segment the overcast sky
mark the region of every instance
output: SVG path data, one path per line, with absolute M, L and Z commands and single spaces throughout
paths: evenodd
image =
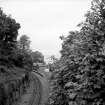
M 0 6 L 2 7 L 6 14 L 11 14 L 14 19 L 21 24 L 21 28 L 19 31 L 19 35 L 21 35 L 25 34 L 30 37 L 31 42 L 32 41 L 31 45 L 32 49 L 36 51 L 37 50 L 43 53 L 45 56 L 46 57 L 50 55 L 56 55 L 57 57 L 60 56 L 59 52 L 61 48 L 61 42 L 59 38 L 62 34 L 64 35 L 68 35 L 68 32 L 72 30 L 76 30 L 77 29 L 76 25 L 82 21 L 84 17 L 84 15 L 89 9 L 91 5 L 91 0 L 0 0 Z

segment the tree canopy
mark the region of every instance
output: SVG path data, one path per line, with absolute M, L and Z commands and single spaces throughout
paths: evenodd
M 0 9 L 0 65 L 4 65 L 10 67 L 16 66 L 19 67 L 24 68 L 30 70 L 31 70 L 32 66 L 32 62 L 31 53 L 32 52 L 30 48 L 30 42 L 32 41 L 30 41 L 28 36 L 26 35 L 22 35 L 19 40 L 17 40 L 18 34 L 19 36 L 18 31 L 20 27 L 20 24 L 15 21 L 15 19 L 14 19 L 10 16 L 8 16 L 4 13 L 2 9 Z
M 104 99 L 105 91 L 105 43 L 105 1 L 103 0 L 93 0 L 91 4 L 91 10 L 86 13 L 85 16 L 85 21 L 77 25 L 80 27 L 80 31 L 70 31 L 68 36 L 66 37 L 60 38 L 63 40 L 61 53 L 61 57 L 58 63 L 60 65 L 55 65 L 55 70 L 53 71 L 54 77 L 52 81 L 53 83 L 52 94 L 50 100 L 50 104 L 53 105 L 104 105 L 105 103 L 105 97 Z
M 18 34 L 18 29 L 20 28 L 20 24 L 15 21 L 16 20 L 11 17 L 6 15 L 0 7 L 0 62 L 1 60 L 3 64 L 4 61 L 9 63 L 10 61 L 11 63 L 11 57 L 13 53 L 13 51 L 16 47 L 16 43 Z
M 33 51 L 31 55 L 32 55 L 33 64 L 34 63 L 44 63 L 44 57 L 42 53 L 38 51 L 33 52 L 35 51 Z

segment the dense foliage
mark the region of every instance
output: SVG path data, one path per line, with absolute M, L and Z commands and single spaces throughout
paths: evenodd
M 2 9 L 0 9 L 0 105 L 11 105 L 19 99 L 26 91 L 27 87 L 29 87 L 30 82 L 29 77 L 29 72 L 27 72 L 27 70 L 31 70 L 31 68 L 28 64 L 29 64 L 28 62 L 31 57 L 28 52 L 28 51 L 22 49 L 17 45 L 23 45 L 21 44 L 23 43 L 19 44 L 21 39 L 21 37 L 19 41 L 17 41 L 18 31 L 19 27 L 20 29 L 20 24 L 15 21 L 16 20 L 9 16 L 8 16 L 4 13 Z M 27 68 L 26 68 L 23 66 L 28 65 Z M 27 54 L 27 59 L 22 59 L 26 57 Z M 25 43 L 26 46 L 29 46 L 29 43 L 28 45 Z M 23 42 L 27 42 L 29 41 L 25 41 Z M 24 52 L 25 54 L 22 53 Z M 27 61 L 27 64 L 26 63 Z
M 30 71 L 32 71 L 33 67 L 33 62 L 34 62 L 32 58 L 33 57 L 32 55 L 33 53 L 31 49 L 30 48 L 30 42 L 31 42 L 28 36 L 26 35 L 22 35 L 17 41 L 18 34 L 19 36 L 18 31 L 20 27 L 20 24 L 15 21 L 11 16 L 7 16 L 3 11 L 4 10 L 0 9 L 0 105 L 11 105 L 17 102 L 26 91 L 27 93 L 27 88 L 29 88 L 30 84 L 30 80 L 32 80 L 31 76 L 30 75 Z M 43 53 L 34 53 L 34 60 L 37 62 L 44 62 L 44 56 L 41 54 Z M 38 58 L 39 56 L 39 60 Z
M 18 66 L 23 67 L 28 70 L 32 70 L 32 66 L 33 62 L 32 61 L 31 52 L 32 52 L 30 48 L 30 40 L 28 36 L 26 35 L 22 35 L 18 41 L 17 42 L 17 47 L 15 51 L 16 55 L 15 59 L 16 58 L 15 64 Z
M 31 53 L 33 63 L 45 63 L 43 54 L 41 52 L 37 51 L 34 52 L 33 50 L 32 55 Z
M 78 26 L 80 27 L 80 31 L 70 31 L 68 36 L 64 38 L 60 38 L 63 40 L 61 53 L 61 57 L 59 61 L 55 63 L 54 68 L 55 66 L 54 72 L 53 70 L 54 77 L 51 82 L 53 83 L 51 84 L 53 88 L 51 90 L 50 104 L 53 105 L 104 105 L 105 103 L 105 54 L 105 1 L 103 0 L 93 0 L 92 3 L 91 10 L 87 12 L 85 21 L 79 24 Z
M 12 68 L 16 66 L 17 67 L 24 68 L 29 71 L 31 71 L 32 70 L 33 62 L 43 62 L 44 64 L 44 58 L 43 54 L 37 51 L 35 52 L 32 51 L 30 47 L 30 42 L 31 42 L 28 36 L 26 35 L 24 35 L 20 36 L 19 40 L 17 40 L 18 34 L 19 36 L 18 31 L 20 27 L 20 24 L 15 21 L 15 19 L 14 19 L 10 16 L 8 16 L 4 13 L 2 9 L 0 9 L 0 66 L 3 65 L 7 67 L 12 67 Z
M 20 24 L 18 23 L 13 19 L 9 16 L 8 16 L 4 13 L 3 12 L 0 8 L 0 63 L 4 63 L 3 64 L 5 63 L 10 65 L 11 61 L 12 62 L 11 58 L 14 53 L 13 51 L 16 47 L 16 43 L 18 32 L 19 27 L 20 29 Z

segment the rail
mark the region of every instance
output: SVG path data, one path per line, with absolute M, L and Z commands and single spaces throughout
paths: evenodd
M 32 97 L 29 103 L 29 105 L 40 105 L 41 97 L 41 84 L 38 78 L 34 76 L 32 76 L 32 78 L 34 82 L 34 87 L 36 88 L 34 88 Z

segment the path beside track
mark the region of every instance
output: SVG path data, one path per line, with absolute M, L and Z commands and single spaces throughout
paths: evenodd
M 39 73 L 32 72 L 31 75 L 31 79 L 30 86 L 27 90 L 27 92 L 23 95 L 21 97 L 16 103 L 13 104 L 15 105 L 45 105 L 45 104 L 47 101 L 49 94 L 49 86 L 48 82 L 46 78 L 38 74 Z

